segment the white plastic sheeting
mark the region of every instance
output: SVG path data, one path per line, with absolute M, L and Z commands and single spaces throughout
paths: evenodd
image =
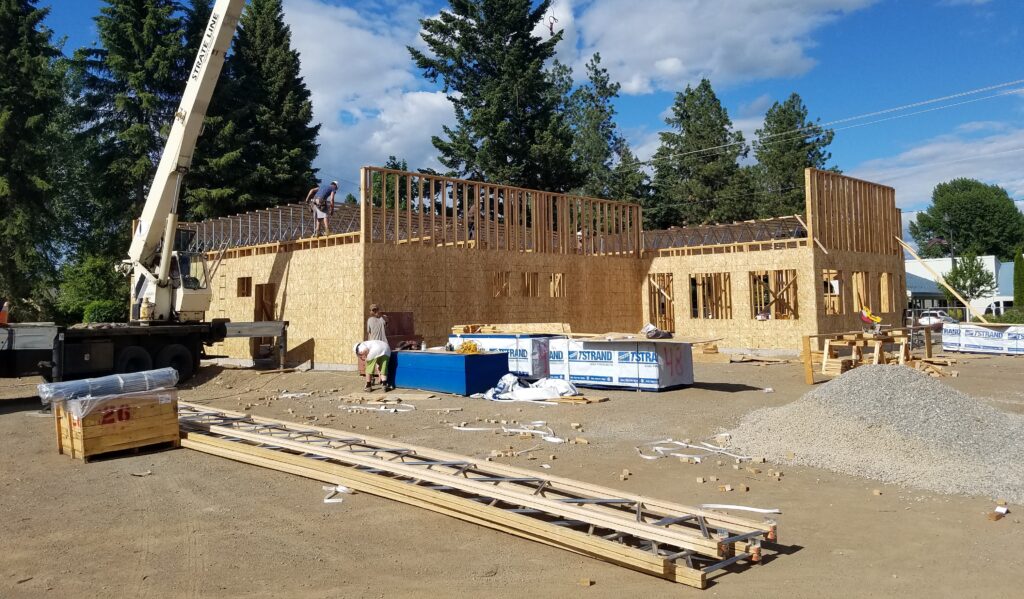
M 73 399 L 97 397 L 155 390 L 174 387 L 178 381 L 178 373 L 173 367 L 159 369 L 62 382 L 38 384 L 37 390 L 43 403 Z
M 503 376 L 494 387 L 483 394 L 482 398 L 494 401 L 513 401 L 542 402 L 565 396 L 572 396 L 580 394 L 574 384 L 567 381 L 547 378 L 543 378 L 532 383 L 528 383 L 520 379 L 515 375 L 510 373 Z

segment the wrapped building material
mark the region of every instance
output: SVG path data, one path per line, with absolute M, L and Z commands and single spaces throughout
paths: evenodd
M 98 455 L 161 444 L 180 446 L 180 436 L 177 415 L 177 393 L 175 389 L 159 389 L 133 393 L 73 399 L 53 399 L 53 411 L 56 424 L 58 451 L 71 457 L 89 461 Z
M 174 387 L 178 381 L 178 373 L 174 368 L 168 367 L 160 369 L 54 383 L 43 383 L 38 386 L 39 395 L 44 404 L 56 401 L 150 391 L 156 389 Z

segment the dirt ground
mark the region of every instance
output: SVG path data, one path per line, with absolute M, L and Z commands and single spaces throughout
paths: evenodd
M 52 419 L 38 415 L 33 379 L 0 382 L 0 597 L 438 597 L 659 597 L 676 596 L 757 597 L 1019 597 L 1024 581 L 1023 506 L 998 523 L 986 519 L 994 498 L 937 495 L 813 469 L 782 465 L 782 482 L 711 463 L 688 465 L 673 459 L 643 461 L 633 448 L 639 443 L 666 438 L 699 439 L 731 426 L 751 409 L 788 403 L 807 391 L 799 364 L 766 365 L 744 364 L 696 364 L 696 386 L 666 393 L 599 392 L 611 401 L 593 405 L 544 407 L 451 397 L 417 402 L 417 411 L 397 414 L 349 414 L 337 398 L 362 386 L 355 373 L 310 372 L 266 375 L 208 365 L 179 397 L 229 409 L 251 408 L 252 413 L 360 431 L 483 458 L 493 449 L 532 447 L 533 441 L 481 432 L 453 431 L 450 423 L 486 418 L 547 421 L 558 434 L 571 435 L 570 422 L 581 423 L 589 445 L 543 445 L 535 462 L 522 457 L 501 460 L 532 469 L 549 462 L 549 472 L 682 503 L 725 502 L 782 509 L 778 529 L 784 553 L 762 565 L 714 574 L 709 589 L 699 591 L 367 494 L 347 496 L 343 504 L 324 504 L 321 483 L 183 449 L 84 463 L 56 454 Z M 962 360 L 959 377 L 942 379 L 957 389 L 987 398 L 999 409 L 1024 414 L 1024 358 L 987 357 Z M 748 493 L 723 493 L 695 478 L 710 475 L 751 486 Z M 310 398 L 267 401 L 282 391 L 315 391 Z M 623 467 L 635 473 L 627 481 L 618 480 Z M 596 583 L 586 589 L 577 583 L 585 577 Z M 432 408 L 462 408 L 449 415 Z

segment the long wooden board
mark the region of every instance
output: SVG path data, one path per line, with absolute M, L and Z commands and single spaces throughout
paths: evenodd
M 777 540 L 776 524 L 769 522 L 763 522 L 739 516 L 666 501 L 558 476 L 490 461 L 486 466 L 489 471 L 512 477 L 542 476 L 546 479 L 556 483 L 563 489 L 583 494 L 598 496 L 614 496 L 631 499 L 643 503 L 646 507 L 668 513 L 687 513 L 700 516 L 706 519 L 709 526 L 716 526 L 742 532 L 763 531 L 769 540 Z M 445 461 L 466 460 L 466 456 L 402 442 L 401 447 L 415 451 L 417 455 Z M 240 412 L 225 410 L 216 410 L 221 413 L 234 417 L 246 417 L 257 423 L 293 426 L 297 423 L 277 419 L 253 416 Z M 351 432 L 313 425 L 301 424 L 303 429 L 341 437 L 352 437 Z M 383 446 L 395 446 L 396 440 L 357 435 L 367 443 Z M 207 406 L 180 401 L 180 405 L 199 411 L 208 410 Z
M 336 484 L 343 484 L 356 490 L 413 505 L 497 530 L 621 565 L 642 572 L 698 588 L 705 588 L 707 575 L 699 570 L 677 565 L 648 552 L 573 530 L 540 521 L 517 514 L 493 508 L 472 500 L 444 495 L 426 488 L 405 484 L 372 474 L 336 465 L 206 436 L 192 432 L 185 435 L 182 446 L 235 460 Z
M 464 479 L 458 482 L 459 488 L 479 495 L 557 515 L 562 518 L 578 520 L 600 527 L 691 550 L 710 557 L 727 558 L 731 556 L 732 548 L 726 547 L 713 538 L 705 538 L 683 530 L 656 526 L 643 522 L 631 521 L 601 505 L 574 505 L 539 495 L 512 490 L 493 484 Z M 382 459 L 324 447 L 314 447 L 308 444 L 274 436 L 273 443 L 277 446 L 309 454 L 335 459 L 349 464 L 380 470 L 442 486 L 454 485 L 451 475 L 435 470 L 428 470 L 408 465 L 398 461 L 386 461 Z M 248 433 L 235 429 L 219 426 L 209 426 L 209 432 L 259 443 L 267 442 L 268 438 L 257 433 Z

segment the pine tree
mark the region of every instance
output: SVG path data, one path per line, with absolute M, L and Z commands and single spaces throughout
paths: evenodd
M 201 220 L 226 215 L 241 211 L 232 209 L 238 190 L 238 182 L 242 175 L 242 142 L 237 134 L 238 129 L 235 123 L 225 117 L 226 105 L 239 95 L 232 71 L 233 55 L 226 59 L 206 113 L 202 133 L 198 139 L 190 171 L 184 182 L 181 192 L 182 213 L 190 220 Z M 209 19 L 213 0 L 191 0 L 185 19 L 185 38 L 188 55 L 194 58 L 201 42 L 206 25 Z
M 96 19 L 100 47 L 80 50 L 75 57 L 83 75 L 84 91 L 83 98 L 88 120 L 85 133 L 92 137 L 95 154 L 90 160 L 98 200 L 89 216 L 92 240 L 100 252 L 115 260 L 121 259 L 127 246 L 130 221 L 139 215 L 164 145 L 165 136 L 185 85 L 183 65 L 190 61 L 183 43 L 183 22 L 177 13 L 178 3 L 173 0 L 107 0 Z
M 600 67 L 600 54 L 596 52 L 586 66 L 588 81 L 573 92 L 570 99 L 570 121 L 574 129 L 573 152 L 575 163 L 583 179 L 580 191 L 583 195 L 604 198 L 610 197 L 613 160 L 620 140 L 614 119 L 615 109 L 611 101 L 618 96 L 620 84 L 611 80 L 606 69 Z
M 435 135 L 432 141 L 440 154 L 439 161 L 456 175 L 514 185 L 562 192 L 575 186 L 577 177 L 571 158 L 572 132 L 558 108 L 559 101 L 551 91 L 551 84 L 544 67 L 563 35 L 559 32 L 544 40 L 531 34 L 551 5 L 551 0 L 542 0 L 535 5 L 529 0 L 449 0 L 450 7 L 435 18 L 421 20 L 423 38 L 430 53 L 409 47 L 409 52 L 427 79 L 441 82 L 455 110 L 456 126 L 444 128 L 444 138 Z
M 706 78 L 695 88 L 688 86 L 683 93 L 677 93 L 671 115 L 665 119 L 671 130 L 660 133 L 661 144 L 654 157 L 654 196 L 648 203 L 644 218 L 649 228 L 659 228 L 683 224 L 699 224 L 708 222 L 714 217 L 717 203 L 716 196 L 725 190 L 739 170 L 738 159 L 746 155 L 747 149 L 741 132 L 732 131 L 732 123 Z
M 816 121 L 808 121 L 808 111 L 799 95 L 794 92 L 784 103 L 775 102 L 766 113 L 763 128 L 756 131 L 757 139 L 753 144 L 754 154 L 758 164 L 756 172 L 759 191 L 757 216 L 764 218 L 801 213 L 805 212 L 804 169 L 808 167 L 823 169 L 832 155 L 826 149 L 832 140 L 834 133 L 821 127 Z
M 372 173 L 371 178 L 371 193 L 370 197 L 374 199 L 374 205 L 379 206 L 382 198 L 388 208 L 395 208 L 396 177 L 392 175 L 387 175 L 386 189 L 381 186 L 385 184 L 381 173 Z M 407 178 L 403 176 L 397 176 L 398 207 L 404 210 L 407 203 Z M 390 155 L 382 168 L 400 171 L 409 171 L 406 159 L 399 160 L 395 155 Z M 417 190 L 413 189 L 414 195 Z
M 40 301 L 52 280 L 56 258 L 52 241 L 54 237 L 54 204 L 58 195 L 65 191 L 53 186 L 53 171 L 59 162 L 53 151 L 54 130 L 51 125 L 62 104 L 63 83 L 58 62 L 59 52 L 51 43 L 51 32 L 42 23 L 49 11 L 38 7 L 36 0 L 1 0 L 0 5 L 0 215 L 0 296 L 12 301 L 20 316 L 31 318 L 46 310 Z
M 720 193 L 716 195 L 714 208 L 711 215 L 711 220 L 718 223 L 740 221 L 758 218 L 759 214 L 758 203 L 764 200 L 765 194 L 760 192 L 757 182 L 758 178 L 756 167 L 748 166 L 742 166 L 733 175 L 727 184 Z
M 615 149 L 617 161 L 611 172 L 608 190 L 608 197 L 615 200 L 644 203 L 650 195 L 650 180 L 640 161 L 631 151 L 625 139 L 620 138 Z
M 283 21 L 282 0 L 252 0 L 243 13 L 239 23 L 232 54 L 228 58 L 206 122 L 207 130 L 197 152 L 200 164 L 194 167 L 186 196 L 190 214 L 197 218 L 218 216 L 296 201 L 317 181 L 312 164 L 319 150 L 316 141 L 320 125 L 311 125 L 313 116 L 310 93 L 300 74 L 300 57 L 291 46 L 291 30 Z

